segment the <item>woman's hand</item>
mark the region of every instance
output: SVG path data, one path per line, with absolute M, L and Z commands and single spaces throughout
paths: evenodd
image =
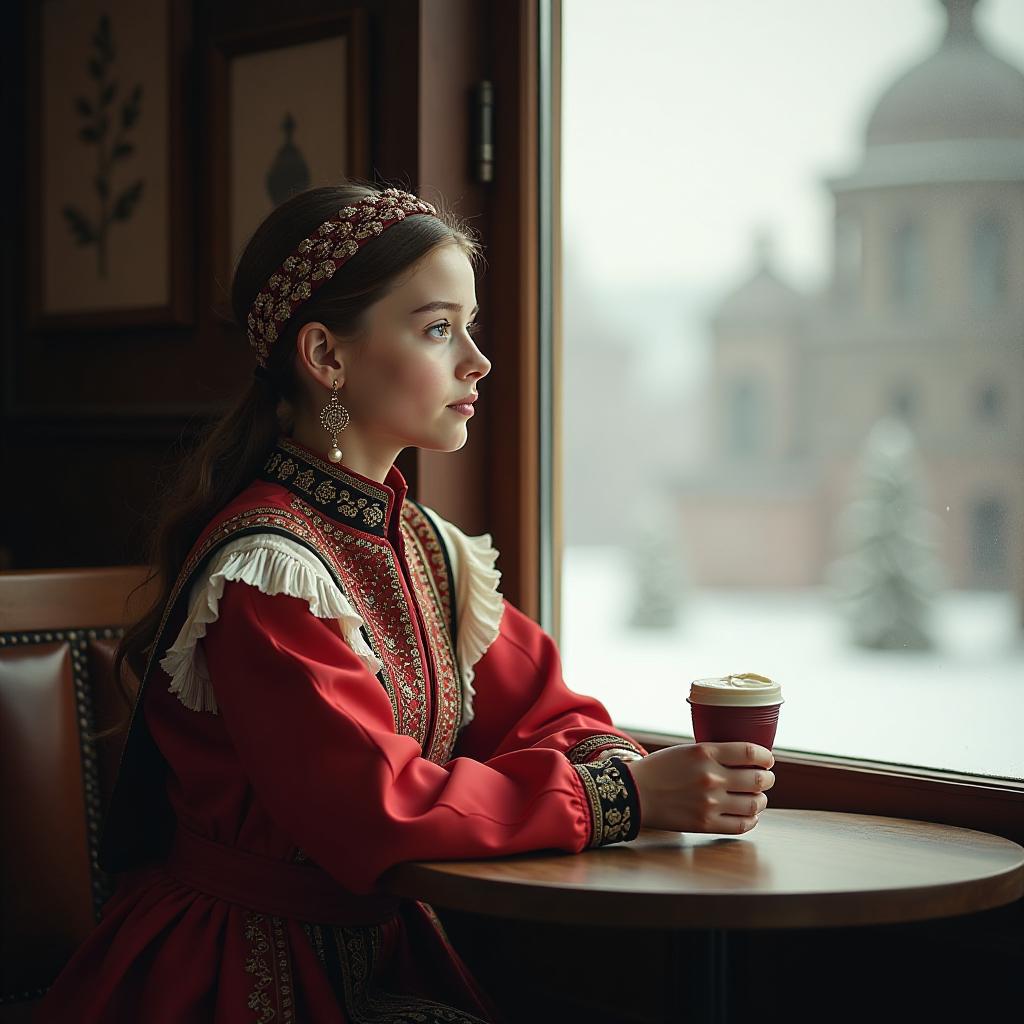
M 775 775 L 769 770 L 775 761 L 771 751 L 760 745 L 746 742 L 702 743 L 676 745 L 651 753 L 640 759 L 625 762 L 636 783 L 639 794 L 642 827 L 676 831 L 739 834 L 752 829 L 768 802 L 764 792 L 775 784 Z M 763 765 L 763 768 L 733 767 L 729 765 Z

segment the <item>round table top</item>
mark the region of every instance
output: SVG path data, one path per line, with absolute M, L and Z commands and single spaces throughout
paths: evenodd
M 383 878 L 390 892 L 448 908 L 502 917 L 562 923 L 641 928 L 777 928 L 846 926 L 895 923 L 972 913 L 1012 902 L 1024 895 L 1024 847 L 1000 837 L 968 829 L 907 819 L 816 810 L 767 808 L 752 831 L 735 836 L 642 829 L 635 840 L 572 854 L 556 851 L 537 851 L 493 859 L 401 863 Z

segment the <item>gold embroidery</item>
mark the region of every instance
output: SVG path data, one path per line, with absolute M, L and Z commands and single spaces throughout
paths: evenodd
M 366 623 L 366 640 L 382 664 L 383 683 L 389 695 L 397 731 L 415 738 L 425 749 L 424 755 L 440 764 L 449 759 L 461 720 L 462 684 L 451 634 L 452 616 L 451 584 L 442 548 L 433 527 L 412 501 L 403 505 L 401 527 L 407 540 L 406 556 L 411 584 L 407 600 L 396 555 L 390 545 L 349 533 L 293 494 L 291 509 L 307 518 L 313 529 L 310 541 L 324 560 L 334 565 L 344 582 L 342 589 Z M 421 612 L 427 632 L 421 647 L 410 610 L 409 598 Z M 428 694 L 427 680 L 433 665 L 438 694 Z M 431 705 L 435 703 L 432 733 L 427 747 Z M 351 499 L 350 491 L 342 490 L 342 498 Z M 382 591 L 380 581 L 389 583 Z
M 166 605 L 157 638 L 161 639 L 176 601 L 211 550 L 242 530 L 286 531 L 317 552 L 341 590 L 364 620 L 366 641 L 383 666 L 378 674 L 391 704 L 396 732 L 413 737 L 438 764 L 450 758 L 461 716 L 461 683 L 452 636 L 451 586 L 442 549 L 433 527 L 412 502 L 403 503 L 401 527 L 407 540 L 406 558 L 411 582 L 408 599 L 397 554 L 386 539 L 350 529 L 314 508 L 291 488 L 313 491 L 325 505 L 337 498 L 372 524 L 382 521 L 390 493 L 308 453 L 285 437 L 267 459 L 264 468 L 272 483 L 288 480 L 291 507 L 261 506 L 240 511 L 217 525 L 186 560 Z M 419 643 L 410 600 L 422 613 L 427 635 Z M 428 693 L 428 677 L 434 664 L 438 695 Z M 432 735 L 427 736 L 431 707 L 435 700 Z M 147 674 L 159 647 L 159 642 L 151 649 Z
M 390 494 L 386 489 L 355 477 L 341 467 L 326 461 L 300 447 L 288 437 L 282 436 L 264 464 L 264 476 L 297 487 L 320 505 L 323 511 L 357 522 L 379 534 L 381 525 L 385 521 Z M 298 465 L 305 467 L 292 481 Z M 335 482 L 349 486 L 340 490 L 335 486 Z M 353 501 L 352 490 L 362 495 Z
M 616 748 L 604 751 L 601 760 L 613 755 L 617 755 L 621 752 L 627 751 L 638 756 L 644 756 L 642 750 L 625 737 L 613 734 L 595 734 L 583 740 L 571 747 L 565 752 L 565 756 L 573 763 L 584 763 L 596 751 L 603 746 L 613 744 Z
M 249 953 L 245 961 L 244 968 L 245 972 L 254 975 L 253 988 L 247 1001 L 247 1007 L 257 1013 L 256 1024 L 266 1024 L 274 1019 L 275 1015 L 268 988 L 274 979 L 264 955 L 270 947 L 263 928 L 263 915 L 253 912 L 246 916 L 244 924 L 244 934 L 250 945 Z
M 330 481 L 324 480 L 318 485 L 312 495 L 322 503 L 327 503 L 333 500 L 337 494 L 336 490 Z
M 291 508 L 305 517 L 313 528 L 309 541 L 336 570 L 344 583 L 342 589 L 365 622 L 367 642 L 382 664 L 383 683 L 391 701 L 397 732 L 413 737 L 421 746 L 425 743 L 427 696 L 426 669 L 403 586 L 396 555 L 389 543 L 350 531 L 321 515 L 297 495 L 292 495 Z M 388 639 L 382 644 L 377 641 L 376 633 Z
M 588 847 L 595 847 L 634 838 L 639 828 L 633 812 L 637 808 L 632 783 L 628 789 L 621 770 L 609 758 L 598 762 L 573 765 L 582 781 L 586 791 L 591 812 L 592 830 Z
M 276 989 L 279 1003 L 280 1017 L 281 1024 L 292 1024 L 294 1020 L 294 1006 L 292 976 L 290 957 L 289 941 L 281 918 L 274 915 L 271 919 L 273 926 L 277 983 Z
M 247 1001 L 248 1008 L 257 1014 L 256 1024 L 279 1021 L 283 1024 L 294 1024 L 294 1001 L 289 943 L 282 919 L 276 916 L 270 918 L 273 947 L 272 959 L 269 963 L 266 955 L 271 948 L 271 938 L 267 928 L 265 915 L 257 912 L 249 912 L 244 919 L 244 935 L 249 944 L 249 951 L 244 964 L 245 972 L 254 975 L 254 984 Z
M 406 555 L 413 584 L 412 591 L 426 626 L 426 640 L 433 657 L 436 684 L 433 730 L 428 749 L 424 750 L 424 756 L 441 765 L 449 759 L 455 744 L 462 714 L 462 686 L 452 634 L 451 584 L 449 580 L 439 539 L 424 515 L 412 502 L 403 507 L 402 531 L 406 539 Z
M 356 206 L 344 206 L 299 243 L 270 276 L 255 298 L 247 315 L 247 336 L 256 352 L 259 364 L 265 367 L 271 347 L 299 304 L 309 298 L 316 286 L 333 275 L 360 247 L 360 242 L 379 235 L 387 226 L 414 214 L 438 214 L 433 205 L 403 190 L 390 187 L 359 198 Z

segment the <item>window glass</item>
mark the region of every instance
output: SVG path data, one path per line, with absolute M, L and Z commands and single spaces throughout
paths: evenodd
M 913 221 L 906 221 L 897 227 L 891 237 L 890 266 L 892 299 L 896 309 L 919 308 L 924 297 L 925 283 L 925 246 L 921 226 Z
M 562 356 L 560 425 L 562 521 L 561 649 L 568 683 L 601 699 L 621 726 L 691 737 L 687 691 L 693 679 L 747 672 L 766 674 L 784 686 L 778 748 L 1024 779 L 1024 636 L 1024 361 L 1024 5 L 1017 0 L 786 0 L 785 15 L 763 0 L 639 2 L 626 9 L 610 0 L 563 0 L 560 167 Z
M 974 225 L 972 263 L 972 281 L 976 305 L 984 309 L 999 306 L 1004 302 L 1006 295 L 1007 271 L 1007 231 L 1005 222 L 999 215 L 986 213 L 980 216 Z
M 1002 411 L 1002 391 L 997 385 L 989 384 L 981 388 L 978 397 L 978 414 L 982 420 L 996 420 L 1000 418 Z

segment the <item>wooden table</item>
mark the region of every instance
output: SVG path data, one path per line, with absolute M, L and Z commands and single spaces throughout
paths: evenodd
M 540 922 L 605 925 L 615 919 L 623 928 L 708 929 L 707 1003 L 710 1021 L 728 1021 L 728 929 L 844 927 L 908 922 L 966 914 L 1001 906 L 1024 896 L 1024 847 L 1003 838 L 968 829 L 898 818 L 768 807 L 753 830 L 739 837 L 642 829 L 636 840 L 572 854 L 542 851 L 489 860 L 414 862 L 399 864 L 386 877 L 391 892 L 451 909 Z

